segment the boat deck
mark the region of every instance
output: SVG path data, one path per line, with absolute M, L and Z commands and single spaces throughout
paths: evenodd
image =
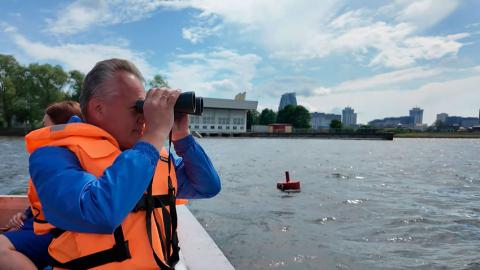
M 233 265 L 230 263 L 223 253 L 197 220 L 185 205 L 179 205 L 177 208 L 178 222 L 178 235 L 181 249 L 180 258 L 180 262 L 176 265 L 175 269 L 180 270 L 184 270 L 188 269 L 193 270 L 210 269 L 229 270 L 234 269 Z M 6 195 L 0 196 L 0 227 L 7 223 L 13 214 L 24 210 L 29 204 L 26 196 Z

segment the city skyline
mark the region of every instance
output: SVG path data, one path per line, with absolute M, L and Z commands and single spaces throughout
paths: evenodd
M 330 113 L 323 111 L 310 111 L 310 115 L 314 115 L 318 114 L 323 115 L 334 115 L 341 116 L 342 123 L 349 125 L 366 124 L 371 121 L 384 119 L 387 118 L 405 117 L 403 116 L 388 116 L 380 117 L 375 119 L 371 119 L 364 123 L 363 122 L 359 123 L 357 121 L 357 113 L 355 113 L 355 109 L 350 106 L 347 106 L 342 109 L 340 113 Z M 465 116 L 451 115 L 447 113 L 443 112 L 437 113 L 435 119 L 432 123 L 428 123 L 423 121 L 423 115 L 424 111 L 420 106 L 416 106 L 409 109 L 409 113 L 408 117 L 413 118 L 413 125 L 422 124 L 433 125 L 440 117 L 444 118 L 451 117 L 477 117 L 480 121 L 480 110 L 477 111 L 478 115 L 474 116 L 470 115 Z M 296 99 L 296 92 L 289 92 L 281 95 L 277 112 L 284 108 L 287 105 L 299 105 L 304 106 L 301 104 L 297 104 Z M 348 118 L 345 121 L 344 118 Z
M 418 106 L 424 109 L 423 122 L 434 123 L 437 114 L 442 112 L 465 117 L 470 116 L 479 108 L 480 62 L 480 1 L 445 0 L 335 1 L 282 0 L 278 1 L 216 1 L 212 0 L 184 1 L 125 0 L 117 1 L 31 1 L 5 0 L 1 5 L 3 15 L 0 21 L 0 54 L 12 54 L 21 64 L 40 63 L 60 64 L 67 70 L 77 69 L 85 73 L 99 60 L 114 57 L 127 58 L 136 64 L 148 80 L 156 74 L 162 74 L 172 87 L 196 92 L 199 97 L 228 98 L 246 90 L 251 99 L 260 101 L 260 110 L 264 108 L 277 109 L 280 94 L 287 91 L 297 91 L 297 102 L 312 112 L 340 113 L 344 106 L 354 107 L 360 124 L 382 117 L 401 115 L 409 109 Z

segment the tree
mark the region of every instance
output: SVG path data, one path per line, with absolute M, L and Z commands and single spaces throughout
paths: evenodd
M 369 125 L 361 125 L 356 131 L 357 133 L 364 134 L 375 134 L 377 130 L 377 128 L 375 128 Z
M 267 125 L 275 123 L 276 117 L 276 115 L 274 111 L 270 109 L 266 108 L 262 110 L 262 111 L 259 118 L 259 124 L 262 125 Z
M 251 110 L 247 111 L 247 129 L 251 129 L 251 126 L 259 123 L 259 112 L 256 110 Z
M 330 124 L 330 128 L 332 129 L 336 129 L 338 130 L 342 128 L 342 124 L 340 120 L 335 120 L 337 119 L 333 120 L 332 120 Z
M 25 68 L 23 78 L 21 89 L 22 95 L 27 101 L 23 104 L 27 106 L 28 113 L 27 117 L 31 127 L 36 127 L 43 117 L 43 110 L 52 103 L 64 100 L 69 97 L 64 91 L 68 82 L 69 76 L 62 68 L 61 66 L 53 66 L 49 64 L 31 64 Z
M 67 88 L 67 95 L 68 99 L 73 100 L 78 102 L 80 98 L 80 95 L 83 84 L 83 82 L 85 75 L 79 71 L 75 70 L 73 70 L 68 73 Z
M 292 126 L 294 121 L 295 107 L 297 106 L 292 105 L 288 105 L 278 112 L 277 119 L 277 123 L 285 123 L 292 124 Z
M 293 123 L 292 123 L 295 128 L 301 128 L 306 129 L 311 127 L 310 124 L 311 116 L 308 110 L 304 107 L 300 105 L 299 105 L 295 107 L 295 108 L 293 120 Z
M 278 112 L 277 122 L 280 123 L 285 123 L 292 124 L 293 127 L 298 128 L 310 128 L 310 121 L 311 117 L 309 111 L 304 107 L 300 105 L 296 106 L 294 105 L 287 105 L 287 106 Z
M 159 75 L 155 75 L 154 78 L 148 81 L 147 85 L 149 88 L 160 87 L 169 87 L 168 83 L 162 76 L 158 74 Z
M 0 115 L 4 124 L 8 127 L 12 127 L 14 117 L 18 122 L 27 123 L 33 128 L 42 121 L 44 109 L 52 103 L 67 99 L 71 99 L 78 100 L 84 76 L 80 71 L 71 71 L 67 74 L 60 65 L 53 66 L 49 64 L 31 64 L 27 66 L 20 65 L 13 56 L 5 55 L 0 54 Z
M 8 128 L 12 127 L 12 119 L 14 115 L 13 109 L 13 105 L 16 95 L 15 81 L 19 71 L 20 65 L 13 56 L 9 55 L 0 55 L 0 104 L 2 117 Z

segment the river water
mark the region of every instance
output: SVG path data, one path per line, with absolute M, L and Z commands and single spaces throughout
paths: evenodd
M 480 269 L 480 140 L 458 139 L 396 139 L 392 141 L 375 141 L 296 139 L 211 138 L 199 140 L 210 156 L 222 179 L 222 192 L 213 199 L 191 201 L 188 206 L 237 269 Z M 0 138 L 0 194 L 25 192 L 28 159 L 21 138 Z M 275 190 L 276 182 L 283 180 L 285 170 L 290 171 L 291 178 L 301 180 L 302 189 L 301 193 L 285 193 Z

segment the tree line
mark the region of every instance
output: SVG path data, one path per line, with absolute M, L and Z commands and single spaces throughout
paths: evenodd
M 43 111 L 49 104 L 64 100 L 73 100 L 78 101 L 84 77 L 84 74 L 77 70 L 65 71 L 61 66 L 56 65 L 32 63 L 27 66 L 22 65 L 16 60 L 14 56 L 0 54 L 0 127 L 12 127 L 14 123 L 23 125 L 29 128 L 34 128 L 39 126 L 43 118 Z
M 309 111 L 304 107 L 300 105 L 288 105 L 277 113 L 270 109 L 266 108 L 259 112 L 256 110 L 251 110 L 247 112 L 247 129 L 251 129 L 251 125 L 267 125 L 275 123 L 280 123 L 291 124 L 295 128 L 303 129 L 307 129 L 311 127 L 310 122 L 311 117 Z
M 0 128 L 4 127 L 9 128 L 16 126 L 23 126 L 31 129 L 39 127 L 43 118 L 45 108 L 52 103 L 67 100 L 79 101 L 80 94 L 85 75 L 81 72 L 77 70 L 65 71 L 60 65 L 42 64 L 34 63 L 27 65 L 22 65 L 11 55 L 6 55 L 0 54 Z M 146 83 L 148 87 L 155 87 L 168 86 L 168 82 L 160 75 L 156 75 Z

